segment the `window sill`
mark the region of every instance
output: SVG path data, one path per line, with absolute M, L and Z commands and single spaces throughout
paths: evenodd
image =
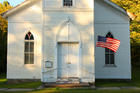
M 24 64 L 25 67 L 31 67 L 35 66 L 35 64 Z
M 105 64 L 104 68 L 105 67 L 118 67 L 114 64 Z
M 61 8 L 68 9 L 72 9 L 76 7 L 72 6 L 64 6 Z

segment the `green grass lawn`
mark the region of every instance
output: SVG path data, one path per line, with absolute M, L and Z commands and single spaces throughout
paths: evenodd
M 140 90 L 100 90 L 86 89 L 59 89 L 53 88 L 51 89 L 46 89 L 40 90 L 36 90 L 28 92 L 18 92 L 20 91 L 14 92 L 0 92 L 1 93 L 140 93 Z
M 29 82 L 23 83 L 11 84 L 7 84 L 7 79 L 4 78 L 6 77 L 1 76 L 0 79 L 0 88 L 36 88 L 41 85 L 41 82 Z
M 27 93 L 140 93 L 140 90 L 100 90 L 86 89 L 43 89 L 45 90 L 41 90 L 29 92 Z
M 120 90 L 101 90 L 85 89 L 69 89 L 53 88 L 48 88 L 50 89 L 36 90 L 29 92 L 19 92 L 22 93 L 140 93 L 140 90 L 126 90 L 128 89 Z M 133 86 L 140 87 L 140 67 L 136 66 L 134 68 L 133 66 L 132 75 L 132 81 L 130 82 L 96 82 L 96 86 L 101 87 L 115 87 L 119 86 L 117 87 L 124 86 Z M 7 81 L 4 77 L 0 77 L 0 88 L 36 88 L 41 85 L 41 82 L 31 82 L 27 83 L 11 84 L 7 84 L 6 81 Z M 3 92 L 0 91 L 0 93 L 12 93 L 10 92 L 5 92 L 1 91 Z M 14 93 L 20 93 L 18 92 L 11 92 Z

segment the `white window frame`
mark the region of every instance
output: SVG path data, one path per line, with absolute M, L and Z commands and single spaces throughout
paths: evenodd
M 30 64 L 34 64 L 34 39 L 32 40 L 28 39 L 30 40 L 26 40 L 25 38 L 24 42 L 24 64 L 26 65 Z M 25 50 L 26 48 L 26 42 L 29 43 L 28 47 L 28 51 Z M 33 44 L 33 51 L 32 52 L 30 51 L 31 45 L 32 42 Z M 29 57 L 27 58 L 29 58 L 27 62 L 26 63 L 26 59 L 25 55 L 29 55 Z M 33 55 L 33 62 L 31 62 L 31 55 Z M 28 33 L 24 36 L 26 37 L 26 36 Z M 32 34 L 31 33 L 31 35 L 32 35 Z M 29 63 L 28 64 L 28 62 L 29 62 Z

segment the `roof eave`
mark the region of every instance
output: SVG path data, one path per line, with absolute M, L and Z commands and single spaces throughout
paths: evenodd
M 25 1 L 13 8 L 1 14 L 3 18 L 6 18 L 18 10 L 23 8 L 29 4 L 34 2 L 38 0 L 27 0 Z
M 3 17 L 3 18 L 7 18 L 9 16 L 13 13 L 20 9 L 25 7 L 27 5 L 36 1 L 39 1 L 37 0 L 28 0 L 24 1 L 24 2 L 9 10 L 1 14 Z M 112 6 L 113 7 L 114 7 L 124 14 L 128 16 L 128 18 L 130 18 L 126 11 L 122 8 L 117 5 L 109 0 L 103 0 L 104 2 Z
M 124 14 L 128 16 L 129 17 L 126 11 L 122 8 L 109 0 L 102 0 L 105 2 L 113 7 L 114 7 Z

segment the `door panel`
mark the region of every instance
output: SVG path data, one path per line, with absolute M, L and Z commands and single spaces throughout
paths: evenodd
M 67 63 L 66 63 L 68 60 L 68 51 L 67 47 L 68 49 L 68 44 L 62 43 L 64 44 L 58 44 L 58 77 L 64 77 L 62 78 L 67 77 Z
M 63 78 L 74 77 L 78 77 L 78 71 L 79 57 L 79 48 L 78 43 L 59 43 L 58 46 L 58 78 Z
M 69 65 L 68 71 L 69 73 L 68 74 L 69 76 L 67 77 L 78 77 L 78 69 L 79 57 L 79 53 L 78 44 L 70 44 L 69 47 L 69 51 L 68 49 L 69 55 L 68 57 L 69 59 L 68 58 L 69 62 L 68 67 Z

